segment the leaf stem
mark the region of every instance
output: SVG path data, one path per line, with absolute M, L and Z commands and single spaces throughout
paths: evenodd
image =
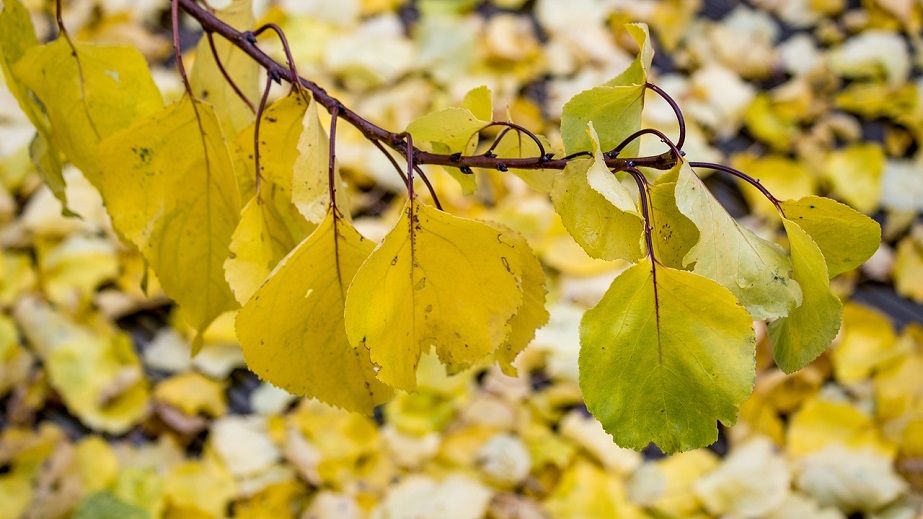
M 621 151 L 629 144 L 636 139 L 647 134 L 653 134 L 660 138 L 661 141 L 669 147 L 677 161 L 681 159 L 685 154 L 662 132 L 653 128 L 643 128 L 626 137 L 623 141 L 610 151 L 605 154 L 608 157 L 616 158 Z
M 266 83 L 258 106 L 256 111 L 253 136 L 255 175 L 255 191 L 258 203 L 260 201 L 261 185 L 262 176 L 261 172 L 260 153 L 260 133 L 262 118 L 267 102 L 272 82 L 272 75 L 267 75 Z
M 179 23 L 179 4 L 181 0 L 171 0 L 171 16 L 172 42 L 177 68 L 182 80 L 188 95 L 192 98 L 193 105 L 195 105 L 195 97 L 183 62 L 180 42 Z M 211 13 L 207 14 L 217 20 Z M 184 5 L 184 10 L 188 11 Z
M 251 112 L 256 112 L 256 111 L 252 103 L 241 90 L 237 84 L 229 74 L 223 64 L 217 51 L 212 32 L 206 32 L 206 36 L 210 47 L 213 58 L 218 68 L 225 80 L 232 88 L 238 97 L 247 105 Z
M 652 263 L 652 265 L 657 262 L 654 251 L 653 244 L 651 219 L 652 219 L 649 209 L 650 203 L 650 198 L 648 195 L 649 184 L 646 178 L 641 171 L 634 167 L 629 166 L 623 170 L 627 172 L 633 177 L 638 187 L 641 204 L 642 215 L 644 222 L 644 226 L 645 240 L 647 248 L 647 253 Z
M 750 176 L 732 167 L 716 163 L 702 162 L 688 162 L 689 166 L 695 168 L 705 168 L 723 172 L 734 176 L 743 180 L 756 188 L 775 206 L 780 215 L 784 217 L 784 212 L 781 206 L 781 201 L 777 198 L 766 188 L 761 184 L 760 180 Z
M 646 82 L 645 87 L 655 92 L 670 105 L 676 116 L 679 127 L 679 135 L 675 147 L 681 150 L 684 144 L 686 130 L 684 117 L 680 108 L 674 99 L 658 86 L 650 82 Z

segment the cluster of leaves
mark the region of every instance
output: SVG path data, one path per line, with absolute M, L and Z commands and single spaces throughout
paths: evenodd
M 17 2 L 3 3 L 4 73 L 38 129 L 29 166 L 22 155 L 3 161 L 4 187 L 29 202 L 1 238 L 24 250 L 4 251 L 1 304 L 13 314 L 2 320 L 0 395 L 12 391 L 7 419 L 20 425 L 58 398 L 88 429 L 138 439 L 138 423 L 159 442 L 134 444 L 92 434 L 73 442 L 55 425 L 7 427 L 0 442 L 2 517 L 32 516 L 214 516 L 287 516 L 306 508 L 308 516 L 447 517 L 447 508 L 462 517 L 762 516 L 837 517 L 858 511 L 877 517 L 905 517 L 917 508 L 891 463 L 913 482 L 920 451 L 919 328 L 911 326 L 898 336 L 883 315 L 848 303 L 836 348 L 793 376 L 784 376 L 821 353 L 839 329 L 840 302 L 856 278 L 854 270 L 878 245 L 878 227 L 844 205 L 807 194 L 824 189 L 867 212 L 875 207 L 886 179 L 907 187 L 888 209 L 888 235 L 915 210 L 913 162 L 868 179 L 882 147 L 866 143 L 824 153 L 818 166 L 798 149 L 792 157 L 739 155 L 731 163 L 755 173 L 780 199 L 779 208 L 746 185 L 744 193 L 759 218 L 736 221 L 726 214 L 685 159 L 667 172 L 644 169 L 641 190 L 631 172 L 609 172 L 604 155 L 654 115 L 641 111 L 650 61 L 647 35 L 636 25 L 619 34 L 641 51 L 625 72 L 564 104 L 561 128 L 549 124 L 538 144 L 508 131 L 492 151 L 502 157 L 584 152 L 564 172 L 511 170 L 536 192 L 525 191 L 506 173 L 446 169 L 460 189 L 426 166 L 448 214 L 416 199 L 395 198 L 381 219 L 366 216 L 381 191 L 355 189 L 397 178 L 384 161 L 385 178 L 340 122 L 335 211 L 330 205 L 329 141 L 314 104 L 300 91 L 285 92 L 262 112 L 256 156 L 254 116 L 220 74 L 206 41 L 200 44 L 191 78 L 196 101 L 149 79 L 142 56 L 122 46 L 112 59 L 95 46 L 61 39 L 39 47 Z M 360 54 L 340 67 L 356 106 L 367 97 L 376 117 L 410 131 L 419 147 L 442 153 L 475 153 L 484 146 L 471 136 L 494 118 L 490 90 L 475 87 L 456 108 L 444 108 L 428 88 L 408 80 L 403 95 L 435 99 L 431 114 L 402 120 L 401 92 L 385 102 L 367 85 L 381 81 L 379 63 Z M 228 416 L 227 375 L 241 362 L 239 340 L 250 369 L 289 391 L 367 413 L 383 401 L 383 424 L 306 400 L 286 411 L 290 397 L 263 384 L 247 401 L 257 417 Z M 113 317 L 162 301 L 162 292 L 180 302 L 175 328 L 161 330 L 139 358 L 128 335 L 112 326 Z M 744 422 L 724 436 L 734 446 L 725 460 L 701 449 L 653 462 L 616 447 L 596 421 L 573 409 L 584 402 L 620 444 L 642 448 L 652 439 L 667 451 L 704 445 L 716 438 L 715 420 Z M 740 120 L 768 146 L 772 138 L 753 129 L 799 111 L 783 109 L 788 91 L 754 96 Z M 249 99 L 259 99 L 257 67 L 247 57 L 216 37 L 216 53 Z M 904 295 L 919 290 L 919 237 L 902 237 L 894 274 Z M 685 148 L 694 156 L 709 157 L 699 126 L 711 127 L 696 93 L 686 94 L 693 118 Z M 129 100 L 111 85 L 135 71 L 131 113 L 124 122 L 93 114 L 123 111 Z M 816 142 L 802 114 L 777 149 Z M 507 118 L 541 127 L 522 99 L 515 99 Z M 187 459 L 180 446 L 208 430 L 204 454 Z M 254 26 L 248 10 L 239 5 L 221 16 L 240 28 Z M 314 14 L 289 21 L 305 34 L 326 34 Z M 501 43 L 493 42 L 485 67 L 511 68 Z M 190 363 L 185 326 L 192 325 L 202 352 Z M 483 378 L 464 367 L 496 362 L 516 379 L 491 368 Z M 83 219 L 60 218 L 51 191 Z M 554 18 L 554 2 L 538 2 L 543 23 Z M 15 51 L 48 65 L 16 65 Z M 105 219 L 107 209 L 123 242 L 120 250 Z M 645 144 L 633 140 L 620 156 L 638 155 Z M 52 190 L 35 188 L 33 166 Z M 780 228 L 786 232 L 788 249 L 775 245 Z M 512 361 L 550 314 L 527 351 Z M 430 15 L 421 27 L 451 23 Z M 471 271 L 460 273 L 458 257 L 470 259 Z M 573 38 L 557 28 L 551 44 Z M 673 22 L 649 20 L 661 34 Z M 510 76 L 525 77 L 529 57 Z M 164 109 L 159 92 L 178 102 Z M 431 342 L 449 347 L 427 354 Z M 577 329 L 584 345 L 578 362 Z
M 4 52 L 9 78 L 19 102 L 39 130 L 33 147 L 48 183 L 67 208 L 60 163 L 62 154 L 99 190 L 117 232 L 139 250 L 166 294 L 178 302 L 182 318 L 201 335 L 218 316 L 241 305 L 235 325 L 249 367 L 266 380 L 292 392 L 367 415 L 396 390 L 414 391 L 419 357 L 433 348 L 451 374 L 493 358 L 513 372 L 512 362 L 547 318 L 543 270 L 522 236 L 499 225 L 457 217 L 421 202 L 414 194 L 413 153 L 407 152 L 408 199 L 399 219 L 377 247 L 350 226 L 350 210 L 334 162 L 335 144 L 322 129 L 317 108 L 296 80 L 291 93 L 258 111 L 254 122 L 242 101 L 212 105 L 213 92 L 257 86 L 252 63 L 228 70 L 219 61 L 224 50 L 207 39 L 212 60 L 200 60 L 182 98 L 165 107 L 141 54 L 130 47 L 75 43 L 65 31 L 51 43 L 37 45 L 26 10 L 14 0 L 4 5 L 4 24 L 24 36 Z M 620 445 L 642 450 L 651 440 L 668 453 L 708 445 L 717 439 L 716 421 L 731 425 L 754 383 L 755 339 L 751 321 L 768 319 L 776 364 L 791 374 L 826 350 L 840 328 L 841 301 L 829 289 L 828 278 L 859 266 L 876 250 L 881 237 L 876 222 L 844 205 L 818 196 L 780 202 L 767 193 L 782 216 L 791 254 L 736 222 L 710 193 L 674 145 L 676 166 L 649 183 L 642 171 L 629 167 L 640 191 L 632 193 L 604 160 L 616 154 L 633 156 L 653 52 L 645 25 L 627 26 L 640 51 L 624 71 L 605 84 L 580 92 L 563 106 L 560 131 L 566 155 L 574 158 L 563 171 L 550 174 L 552 201 L 566 229 L 592 258 L 638 262 L 618 279 L 582 323 L 581 387 L 588 407 Z M 443 109 L 412 121 L 406 133 L 436 153 L 471 155 L 477 148 L 479 131 L 492 123 L 490 90 L 478 88 L 466 95 L 464 107 Z M 237 181 L 255 169 L 257 181 L 254 195 L 243 205 Z M 225 15 L 248 26 L 249 2 L 238 2 Z M 233 152 L 225 135 L 238 132 Z M 469 177 L 460 180 L 466 191 L 474 190 Z M 708 308 L 709 316 L 696 315 L 695 307 Z

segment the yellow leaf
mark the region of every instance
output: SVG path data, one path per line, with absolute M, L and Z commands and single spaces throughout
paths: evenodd
M 313 226 L 302 217 L 288 201 L 279 201 L 273 193 L 261 194 L 249 200 L 242 210 L 239 223 L 234 231 L 229 248 L 231 253 L 224 263 L 225 276 L 239 304 L 245 304 L 283 257 L 307 236 Z M 274 185 L 265 183 L 262 189 L 272 189 Z M 279 211 L 281 202 L 288 206 Z M 272 199 L 263 202 L 264 196 Z
M 510 333 L 509 322 L 523 302 L 520 285 L 522 266 L 514 244 L 503 240 L 503 233 L 486 224 L 456 217 L 411 199 L 405 207 L 399 221 L 361 267 L 350 285 L 346 300 L 345 319 L 349 341 L 357 348 L 368 348 L 372 362 L 379 366 L 378 379 L 400 389 L 413 390 L 416 386 L 416 369 L 420 355 L 435 345 L 436 352 L 452 373 L 492 354 L 506 341 Z
M 83 438 L 76 446 L 76 453 L 84 491 L 92 492 L 104 490 L 114 483 L 118 472 L 119 461 L 115 453 L 103 437 L 93 435 Z
M 591 120 L 587 126 L 586 130 L 592 144 L 593 162 L 587 171 L 586 180 L 589 186 L 617 209 L 624 212 L 640 216 L 633 196 L 629 190 L 620 182 L 615 173 L 611 172 L 605 161 L 604 151 L 600 148 L 600 142 Z
M 226 384 L 220 381 L 212 380 L 194 371 L 190 371 L 173 376 L 158 383 L 154 391 L 154 396 L 156 400 L 169 405 L 189 416 L 198 416 L 221 417 L 227 413 L 227 404 L 225 394 Z
M 859 210 L 865 213 L 870 213 L 878 206 L 881 190 L 881 179 L 885 165 L 885 156 L 881 145 L 876 143 L 856 144 L 829 154 L 826 160 L 824 173 L 832 184 L 834 193 Z
M 216 117 L 210 106 L 186 97 L 126 130 L 107 139 L 102 146 L 101 191 L 116 228 L 139 248 L 155 273 L 165 292 L 179 303 L 181 315 L 200 335 L 219 314 L 238 306 L 224 278 L 223 266 L 239 216 L 241 203 L 228 152 Z M 198 339 L 192 350 L 197 352 Z
M 882 369 L 874 378 L 876 413 L 889 439 L 900 442 L 904 453 L 914 456 L 923 456 L 923 444 L 918 435 L 923 426 L 923 378 L 919 377 L 923 369 L 923 355 L 916 352 Z
M 63 37 L 49 43 L 29 49 L 15 67 L 15 73 L 42 103 L 52 127 L 53 143 L 79 168 L 93 185 L 99 188 L 101 179 L 99 170 L 102 157 L 99 146 L 102 140 L 161 109 L 162 101 L 159 91 L 153 82 L 144 57 L 134 47 L 75 43 L 74 50 Z
M 348 341 L 343 317 L 344 303 L 347 285 L 373 249 L 373 244 L 361 236 L 349 223 L 328 211 L 328 215 L 316 230 L 283 259 L 266 281 L 237 314 L 236 328 L 248 366 L 264 380 L 295 394 L 316 398 L 329 404 L 370 415 L 375 407 L 390 398 L 391 391 L 376 380 L 368 351 L 361 347 L 353 348 Z
M 620 518 L 643 517 L 627 500 L 622 482 L 617 476 L 607 473 L 602 469 L 585 460 L 579 460 L 565 471 L 555 489 L 544 502 L 544 507 L 553 517 L 565 519 L 594 518 Z
M 95 330 L 75 323 L 36 298 L 27 298 L 20 301 L 14 315 L 32 347 L 43 361 L 52 387 L 61 395 L 69 410 L 92 428 L 116 434 L 123 433 L 133 426 L 146 412 L 148 401 L 147 384 L 130 337 L 122 333 L 109 330 Z
M 839 342 L 832 352 L 833 364 L 837 380 L 844 384 L 856 383 L 866 379 L 879 366 L 900 355 L 901 351 L 895 348 L 897 338 L 892 325 L 887 316 L 873 309 L 854 303 L 846 303 L 843 314 L 843 326 Z
M 716 468 L 719 460 L 711 451 L 699 449 L 670 456 L 652 463 L 646 463 L 633 473 L 628 485 L 628 494 L 631 501 L 655 510 L 670 517 L 689 517 L 702 512 L 702 506 L 693 491 L 693 483 Z
M 515 376 L 518 372 L 512 364 L 519 353 L 527 347 L 534 337 L 536 329 L 548 322 L 549 314 L 545 307 L 546 293 L 544 272 L 541 264 L 531 250 L 525 238 L 513 231 L 508 231 L 503 234 L 504 239 L 509 239 L 513 244 L 518 254 L 522 270 L 521 283 L 523 302 L 510 321 L 510 333 L 508 339 L 496 353 L 496 358 L 503 372 L 510 376 Z
M 329 203 L 329 139 L 321 124 L 318 113 L 318 103 L 311 102 L 303 119 L 303 129 L 297 144 L 298 156 L 294 163 L 294 174 L 292 192 L 293 202 L 304 217 L 311 222 L 320 223 L 325 217 Z M 341 181 L 338 171 L 334 171 L 335 194 L 338 208 L 345 217 L 349 217 L 347 192 Z
M 790 469 L 784 458 L 778 453 L 770 441 L 758 437 L 736 446 L 730 454 L 716 470 L 694 483 L 695 493 L 708 511 L 715 517 L 761 517 L 777 507 L 790 491 Z
M 896 255 L 892 273 L 896 290 L 901 295 L 909 298 L 919 303 L 923 303 L 923 233 L 915 232 L 901 240 L 897 247 Z
M 195 63 L 190 75 L 190 81 L 196 98 L 207 102 L 216 108 L 216 114 L 225 132 L 232 135 L 253 121 L 254 113 L 239 97 L 220 71 L 210 48 L 207 38 L 203 35 L 197 46 Z M 258 79 L 260 70 L 259 65 L 244 52 L 231 42 L 217 35 L 214 39 L 216 52 L 224 68 L 243 93 L 254 105 L 259 93 Z M 223 21 L 240 30 L 252 29 L 255 22 L 251 0 L 231 0 L 224 8 L 216 11 L 215 15 Z
M 225 518 L 227 507 L 236 494 L 235 482 L 232 476 L 226 469 L 209 458 L 199 461 L 188 461 L 172 467 L 165 477 L 165 493 L 168 505 L 167 517 L 212 518 Z
M 815 398 L 805 403 L 800 410 L 791 417 L 787 434 L 787 450 L 790 455 L 799 457 L 820 451 L 833 444 L 840 444 L 845 447 L 856 450 L 867 448 L 892 459 L 896 450 L 894 445 L 882 438 L 871 418 L 858 409 L 846 403 Z
M 67 207 L 65 187 L 58 150 L 51 145 L 52 137 L 50 125 L 42 107 L 28 92 L 28 88 L 17 76 L 13 68 L 16 62 L 20 60 L 28 49 L 39 46 L 30 17 L 29 11 L 17 0 L 6 0 L 0 8 L 0 69 L 5 77 L 7 85 L 22 110 L 36 129 L 38 134 L 30 147 L 30 151 L 35 160 L 38 171 L 55 196 Z

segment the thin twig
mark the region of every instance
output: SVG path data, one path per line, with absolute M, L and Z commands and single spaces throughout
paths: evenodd
M 497 169 L 501 167 L 520 169 L 564 169 L 570 159 L 585 153 L 559 159 L 550 159 L 545 156 L 522 158 L 503 158 L 479 156 L 461 156 L 433 153 L 411 148 L 410 153 L 415 164 L 432 164 L 460 168 L 474 168 Z M 278 63 L 258 47 L 252 37 L 253 33 L 244 33 L 223 22 L 207 10 L 197 4 L 197 0 L 171 0 L 182 6 L 183 10 L 199 22 L 205 31 L 220 35 L 239 48 L 271 73 L 275 73 L 281 78 L 290 78 L 290 69 Z M 395 150 L 407 152 L 407 141 L 401 134 L 389 131 L 374 124 L 343 105 L 314 82 L 299 77 L 297 81 L 303 88 L 307 89 L 318 103 L 330 112 L 334 106 L 340 106 L 339 117 L 358 129 L 366 139 L 379 141 Z M 676 160 L 671 151 L 660 155 L 630 159 L 636 166 L 667 170 L 675 166 Z M 623 169 L 627 166 L 629 158 L 606 158 L 606 163 L 610 168 Z M 175 43 L 178 45 L 178 35 Z

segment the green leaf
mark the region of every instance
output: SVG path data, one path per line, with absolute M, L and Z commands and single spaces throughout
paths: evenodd
M 144 510 L 133 506 L 120 500 L 108 492 L 98 492 L 89 495 L 82 499 L 73 512 L 72 519 L 147 519 L 151 516 Z
M 717 439 L 716 420 L 730 426 L 735 422 L 739 405 L 748 397 L 755 379 L 755 339 L 751 319 L 729 291 L 707 278 L 688 272 L 660 266 L 654 270 L 650 260 L 645 260 L 624 271 L 612 284 L 598 305 L 586 312 L 581 322 L 580 387 L 588 408 L 620 446 L 641 450 L 653 441 L 663 451 L 669 453 L 707 446 Z
M 808 233 L 824 255 L 830 277 L 855 269 L 871 257 L 879 247 L 881 239 L 881 227 L 874 220 L 846 205 L 827 198 L 815 196 L 807 196 L 797 200 L 787 200 L 782 202 L 782 208 L 787 218 L 797 223 L 804 231 Z
M 504 233 L 484 223 L 457 217 L 412 200 L 406 205 L 398 222 L 356 273 L 347 293 L 345 315 L 347 332 L 351 345 L 369 350 L 372 362 L 380 367 L 378 379 L 399 389 L 412 390 L 416 387 L 416 369 L 420 356 L 434 347 L 441 361 L 453 372 L 489 357 L 509 339 L 511 327 L 510 322 L 523 303 L 521 288 L 522 270 L 520 255 L 514 243 L 504 239 Z
M 610 260 L 619 259 L 636 260 L 641 254 L 641 238 L 643 230 L 643 220 L 635 214 L 620 210 L 590 186 L 588 182 L 588 170 L 595 163 L 595 159 L 573 159 L 555 178 L 551 195 L 555 210 L 561 217 L 562 223 L 577 243 L 592 257 Z
M 166 294 L 175 299 L 186 322 L 201 334 L 218 315 L 238 306 L 224 277 L 223 264 L 227 256 L 232 235 L 239 219 L 241 202 L 227 147 L 216 116 L 209 105 L 184 96 L 181 100 L 104 141 L 101 146 L 100 189 L 116 229 L 137 246 L 156 274 Z
M 375 245 L 362 237 L 349 223 L 328 211 L 327 216 L 314 232 L 283 259 L 266 281 L 238 313 L 236 327 L 247 364 L 261 378 L 294 394 L 316 398 L 326 403 L 349 410 L 371 415 L 374 407 L 390 398 L 391 390 L 377 381 L 366 348 L 352 348 L 348 341 L 344 321 L 344 302 L 347 285 Z
M 801 286 L 803 294 L 803 302 L 785 318 L 777 320 L 769 324 L 769 335 L 776 363 L 785 373 L 792 373 L 800 369 L 818 357 L 831 343 L 839 331 L 842 315 L 842 304 L 830 289 L 827 268 L 821 250 L 808 233 L 792 220 L 783 219 L 783 224 L 789 239 L 795 279 Z
M 693 222 L 700 234 L 698 242 L 686 255 L 683 261 L 684 266 L 694 265 L 693 272 L 714 280 L 729 289 L 748 310 L 755 319 L 775 318 L 784 316 L 801 303 L 801 290 L 797 282 L 793 279 L 791 262 L 778 245 L 762 238 L 741 225 L 729 215 L 688 165 L 684 163 L 679 171 L 675 192 L 675 198 L 679 211 Z
M 100 141 L 161 109 L 163 105 L 159 91 L 153 82 L 147 63 L 138 50 L 132 47 L 76 43 L 74 51 L 65 39 L 60 38 L 47 44 L 30 48 L 14 68 L 15 73 L 41 102 L 51 124 L 52 144 L 63 152 L 84 174 L 93 185 L 99 188 Z

